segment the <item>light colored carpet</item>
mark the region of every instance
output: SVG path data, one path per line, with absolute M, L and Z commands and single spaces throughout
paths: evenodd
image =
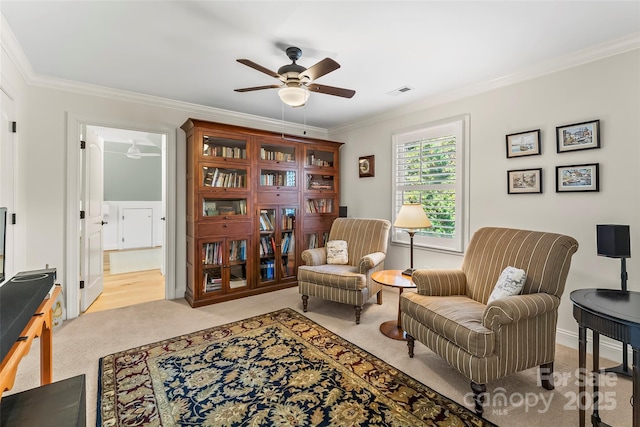
M 193 309 L 183 299 L 156 301 L 118 309 L 85 314 L 54 329 L 53 348 L 54 381 L 85 373 L 87 377 L 87 426 L 95 425 L 99 358 L 115 352 L 287 307 L 302 312 L 302 303 L 296 287 L 285 290 Z M 383 292 L 383 306 L 376 305 L 374 297 L 364 307 L 361 325 L 355 325 L 353 307 L 310 297 L 307 317 L 351 342 L 359 346 L 453 400 L 472 408 L 469 381 L 423 345 L 416 342 L 415 358 L 408 358 L 406 342 L 389 339 L 380 333 L 379 326 L 382 322 L 397 318 L 398 291 L 385 288 Z M 546 391 L 538 385 L 537 369 L 527 370 L 487 384 L 488 398 L 498 405 L 485 409 L 486 418 L 503 427 L 548 425 L 571 426 L 579 425 L 576 398 L 578 391 L 577 376 L 578 350 L 557 345 L 555 368 L 557 385 L 554 391 Z M 632 384 L 629 379 L 620 378 L 603 386 L 600 413 L 604 422 L 614 426 L 631 426 L 632 409 L 630 402 Z M 14 389 L 4 395 L 39 386 L 39 343 L 34 343 L 29 354 L 20 365 Z M 609 366 L 615 364 L 603 360 L 600 366 Z M 502 398 L 506 398 L 506 404 L 500 405 Z
M 158 247 L 156 248 L 152 248 L 137 250 L 126 250 L 109 252 L 109 258 L 110 274 L 117 274 L 157 269 L 161 267 L 162 248 Z

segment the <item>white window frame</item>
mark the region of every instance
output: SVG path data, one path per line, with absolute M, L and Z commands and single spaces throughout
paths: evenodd
M 398 146 L 426 139 L 430 139 L 448 135 L 456 135 L 456 154 L 455 191 L 456 195 L 455 208 L 455 233 L 453 237 L 445 238 L 430 234 L 428 229 L 416 231 L 414 238 L 414 246 L 451 252 L 462 253 L 467 240 L 469 201 L 468 191 L 469 185 L 468 179 L 469 173 L 469 124 L 470 118 L 468 114 L 431 122 L 392 134 L 392 193 L 391 197 L 392 213 L 392 223 L 394 223 L 401 206 L 398 200 L 402 200 L 398 193 L 404 189 L 397 183 L 398 163 L 397 154 Z M 409 244 L 410 240 L 407 231 L 401 228 L 392 227 L 391 242 L 397 244 Z M 415 186 L 411 190 L 416 190 Z

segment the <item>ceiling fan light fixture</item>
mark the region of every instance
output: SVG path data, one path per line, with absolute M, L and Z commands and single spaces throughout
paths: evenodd
M 132 142 L 132 146 L 128 148 L 127 153 L 127 157 L 133 159 L 141 159 L 141 152 L 137 145 L 135 141 L 130 141 Z
M 280 89 L 278 93 L 281 100 L 286 104 L 293 107 L 303 106 L 307 101 L 310 95 L 308 91 L 304 88 L 300 86 L 288 86 Z

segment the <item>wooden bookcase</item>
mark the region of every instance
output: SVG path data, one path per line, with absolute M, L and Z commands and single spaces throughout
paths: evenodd
M 339 193 L 339 151 L 341 143 L 315 139 L 289 136 L 260 130 L 193 119 L 188 119 L 182 127 L 186 134 L 187 153 L 186 188 L 187 254 L 187 278 L 185 299 L 194 307 L 267 292 L 297 285 L 297 268 L 302 250 L 311 247 L 323 247 L 333 221 L 338 215 Z

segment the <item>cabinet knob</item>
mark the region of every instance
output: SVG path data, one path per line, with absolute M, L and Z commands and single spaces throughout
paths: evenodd
M 223 228 L 227 228 L 228 226 L 228 224 L 223 224 Z M 228 219 L 226 216 L 225 219 Z
M 279 197 L 281 195 L 278 193 L 275 195 Z

